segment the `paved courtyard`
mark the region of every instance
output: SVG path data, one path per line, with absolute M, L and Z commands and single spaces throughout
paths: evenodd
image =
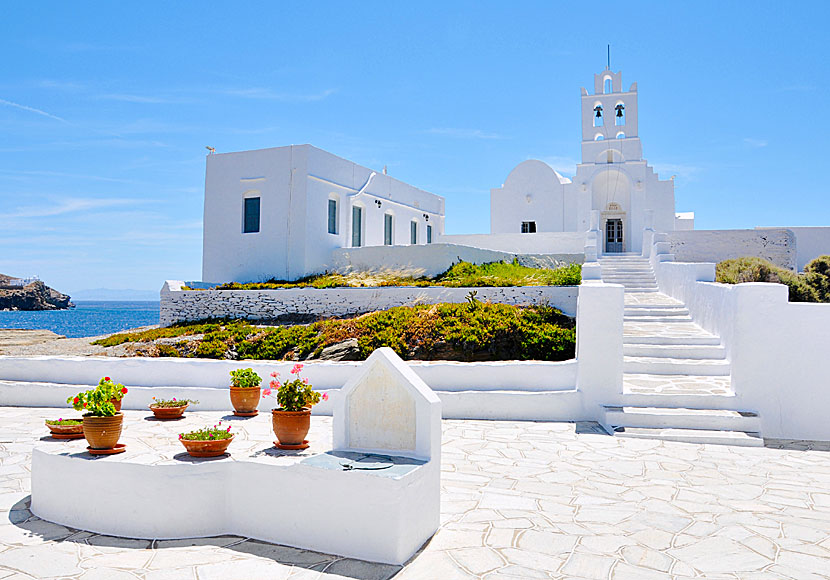
M 743 448 L 614 438 L 601 434 L 594 424 L 468 421 L 443 421 L 442 527 L 419 555 L 405 567 L 372 564 L 230 536 L 174 541 L 133 540 L 97 535 L 39 520 L 29 512 L 31 449 L 35 446 L 83 446 L 83 442 L 60 442 L 45 438 L 43 420 L 71 414 L 71 410 L 0 408 L 0 579 L 79 578 L 84 580 L 243 579 L 430 579 L 481 578 L 485 579 L 580 578 L 647 580 L 653 578 L 830 578 L 830 447 L 800 442 L 775 442 L 776 448 Z M 186 420 L 170 424 L 146 420 L 148 413 L 127 410 L 123 439 L 134 456 L 179 453 L 176 432 L 220 420 L 222 413 L 191 413 Z M 232 423 L 240 435 L 231 452 L 289 461 L 267 451 L 269 419 L 261 417 Z M 331 447 L 330 418 L 315 417 L 311 438 L 320 451 Z M 88 498 L 66 498 L 70 501 L 94 501 L 94 488 Z

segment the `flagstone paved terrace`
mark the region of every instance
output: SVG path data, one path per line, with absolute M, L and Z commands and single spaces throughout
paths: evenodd
M 357 561 L 230 536 L 174 541 L 135 540 L 96 535 L 40 520 L 29 512 L 31 451 L 34 446 L 82 446 L 84 441 L 64 442 L 45 439 L 44 419 L 70 414 L 66 409 L 0 408 L 0 579 L 73 578 L 88 580 L 332 579 L 336 578 L 453 580 L 457 578 L 506 579 L 551 578 L 629 579 L 688 578 L 805 579 L 830 577 L 830 445 L 805 442 L 774 442 L 775 447 L 751 448 L 614 438 L 601 433 L 595 424 L 467 421 L 443 421 L 442 528 L 421 552 L 403 568 Z M 168 461 L 177 448 L 176 433 L 220 420 L 222 413 L 191 413 L 183 422 L 161 423 L 145 419 L 149 413 L 126 411 L 124 441 L 132 453 L 152 459 L 154 447 Z M 230 448 L 233 455 L 260 453 L 260 459 L 289 460 L 267 451 L 272 442 L 267 415 L 233 423 L 239 435 Z M 311 453 L 330 449 L 330 418 L 314 416 Z M 280 496 L 277 483 L 272 490 L 248 490 L 263 495 L 265 501 L 295 501 Z M 94 502 L 94 489 L 88 498 L 65 498 L 70 501 Z

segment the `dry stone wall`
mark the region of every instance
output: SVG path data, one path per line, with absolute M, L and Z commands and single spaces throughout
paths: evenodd
M 676 231 L 667 233 L 670 250 L 677 262 L 719 262 L 724 260 L 745 257 L 758 257 L 769 261 L 778 266 L 792 270 L 796 269 L 796 241 L 793 232 L 787 229 L 777 229 L 749 230 L 706 230 Z
M 305 288 L 266 290 L 182 290 L 183 281 L 167 281 L 160 293 L 160 325 L 167 326 L 175 323 L 211 318 L 243 318 L 253 320 L 265 320 L 296 319 L 351 315 L 394 307 L 446 302 L 463 304 L 471 291 L 475 291 L 477 301 L 519 305 L 546 303 L 571 316 L 575 316 L 579 286 L 486 287 L 480 288 L 412 287 L 348 288 L 326 289 Z

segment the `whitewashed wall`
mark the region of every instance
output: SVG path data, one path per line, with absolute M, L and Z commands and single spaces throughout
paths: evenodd
M 440 243 L 453 244 L 514 254 L 566 254 L 581 255 L 584 251 L 586 237 L 584 232 L 538 232 L 533 234 L 511 233 L 478 234 L 460 235 L 441 235 L 435 241 Z
M 654 265 L 660 290 L 686 303 L 695 322 L 710 332 L 720 335 L 731 363 L 733 388 L 736 394 L 735 409 L 759 412 L 763 436 L 769 438 L 794 438 L 830 440 L 830 424 L 826 418 L 826 411 L 830 404 L 830 382 L 828 378 L 826 355 L 830 350 L 830 304 L 788 303 L 788 288 L 781 284 L 754 283 L 731 285 L 714 283 L 714 264 L 698 264 L 664 262 Z
M 669 232 L 666 237 L 670 245 L 670 251 L 678 262 L 719 262 L 724 260 L 745 257 L 760 257 L 786 269 L 796 269 L 796 240 L 794 235 L 789 229 L 778 229 L 750 230 L 702 230 Z
M 488 288 L 407 287 L 388 287 L 320 289 L 308 288 L 265 290 L 180 290 L 184 283 L 179 281 L 167 281 L 160 293 L 160 324 L 166 326 L 176 322 L 225 317 L 255 319 L 273 319 L 288 315 L 313 315 L 322 317 L 341 316 L 386 309 L 397 306 L 446 302 L 463 303 L 471 291 L 475 291 L 477 300 L 511 304 L 536 304 L 545 302 L 571 316 L 575 315 L 579 286 L 492 287 Z
M 406 273 L 417 276 L 435 276 L 444 272 L 451 266 L 461 260 L 476 264 L 500 261 L 511 262 L 515 257 L 520 264 L 536 267 L 554 268 L 572 263 L 582 263 L 584 259 L 584 249 L 571 253 L 555 253 L 535 254 L 513 253 L 447 243 L 435 243 L 427 245 L 399 246 L 371 246 L 359 248 L 345 248 L 333 250 L 329 270 L 342 273 L 355 272 L 377 272 L 388 271 Z

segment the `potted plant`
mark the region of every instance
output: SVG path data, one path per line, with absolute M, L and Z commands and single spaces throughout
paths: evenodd
M 76 410 L 85 412 L 82 418 L 83 424 L 83 433 L 89 444 L 88 449 L 92 454 L 104 454 L 117 453 L 125 450 L 125 445 L 118 443 L 123 423 L 123 414 L 117 411 L 111 401 L 115 384 L 109 381 L 102 380 L 97 387 L 80 393 L 74 397 L 70 397 L 67 401 Z
M 103 377 L 99 382 L 99 387 L 107 388 L 111 394 L 110 401 L 114 406 L 116 411 L 120 412 L 123 397 L 127 394 L 128 390 L 125 386 L 119 383 L 115 383 L 110 377 Z
M 170 399 L 159 399 L 152 397 L 153 402 L 149 406 L 150 410 L 154 413 L 155 418 L 163 420 L 173 419 L 177 419 L 181 418 L 189 403 L 198 404 L 199 401 L 195 400 L 174 398 Z
M 46 420 L 45 423 L 50 430 L 52 437 L 56 439 L 77 439 L 83 437 L 83 421 L 80 419 L 66 419 L 60 418 L 57 420 Z
M 186 433 L 179 434 L 179 439 L 186 449 L 189 454 L 194 457 L 213 457 L 223 455 L 226 451 L 233 438 L 233 434 L 230 433 L 231 425 L 223 429 L 221 420 L 217 425 L 196 430 Z
M 303 449 L 308 447 L 308 442 L 305 438 L 310 428 L 311 407 L 321 400 L 327 400 L 328 396 L 314 391 L 307 378 L 300 378 L 303 364 L 296 364 L 290 372 L 294 377 L 289 381 L 281 383 L 276 372 L 271 373 L 272 379 L 262 396 L 274 396 L 278 407 L 272 410 L 272 426 L 277 439 L 275 445 L 282 449 Z
M 234 408 L 234 415 L 246 417 L 254 416 L 258 414 L 257 408 L 260 397 L 260 390 L 261 377 L 250 368 L 238 369 L 230 372 L 232 383 L 230 387 L 230 394 L 231 402 Z

